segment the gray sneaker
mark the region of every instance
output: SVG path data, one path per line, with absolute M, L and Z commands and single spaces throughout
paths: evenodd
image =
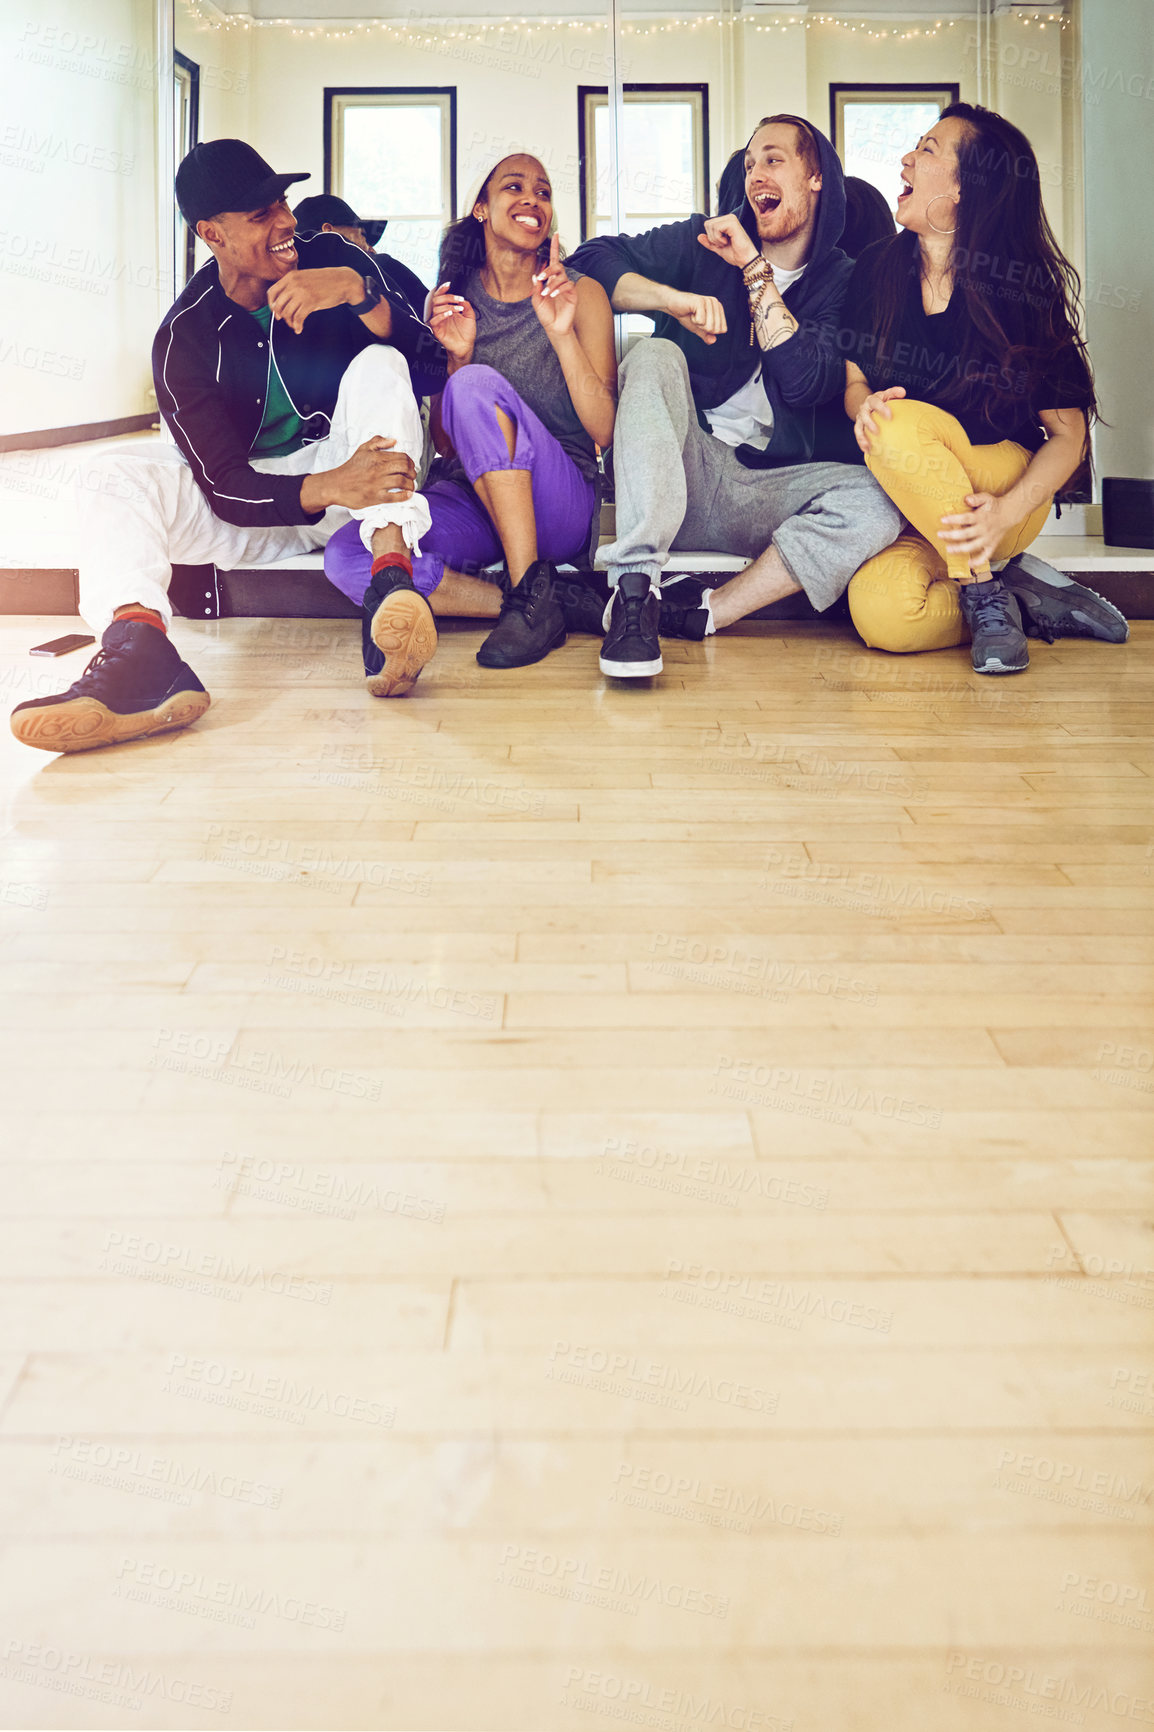
M 962 613 L 971 632 L 972 666 L 976 672 L 987 674 L 1008 674 L 1026 670 L 1029 660 L 1027 642 L 1021 627 L 1021 617 L 1018 602 L 997 576 L 984 581 L 959 585 L 959 597 Z
M 1114 643 L 1125 642 L 1129 635 L 1129 625 L 1119 609 L 1092 590 L 1080 584 L 1035 556 L 1024 552 L 1009 563 L 998 575 L 1015 596 L 1023 614 L 1027 635 L 1041 637 L 1050 642 L 1065 636 L 1088 637 Z

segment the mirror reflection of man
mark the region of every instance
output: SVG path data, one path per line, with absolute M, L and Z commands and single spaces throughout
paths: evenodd
M 600 670 L 613 677 L 645 677 L 661 672 L 660 633 L 699 640 L 774 601 L 804 590 L 818 612 L 835 603 L 862 562 L 893 542 L 901 519 L 872 476 L 860 465 L 820 461 L 819 410 L 843 391 L 844 363 L 838 340 L 842 302 L 853 266 L 838 245 L 846 213 L 841 165 L 829 140 L 799 117 L 775 114 L 760 122 L 745 150 L 743 200 L 738 210 L 712 218 L 696 216 L 633 236 L 600 237 L 583 243 L 569 263 L 603 284 L 615 311 L 656 314 L 656 334 L 637 343 L 623 362 L 614 443 L 617 539 L 608 551 L 611 598 Z M 744 555 L 751 563 L 731 580 L 681 606 L 661 603 L 660 575 L 673 547 Z
M 345 200 L 332 193 L 308 196 L 296 205 L 293 212 L 299 233 L 316 232 L 335 233 L 372 255 L 381 267 L 387 280 L 403 294 L 410 309 L 416 317 L 422 318 L 429 291 L 417 274 L 393 255 L 377 250 L 388 220 L 359 217 Z
M 283 194 L 305 174 L 276 174 L 247 142 L 223 139 L 196 145 L 177 170 L 176 193 L 181 213 L 213 254 L 170 308 L 153 342 L 153 371 L 159 408 L 177 448 L 152 444 L 105 453 L 94 460 L 82 491 L 80 609 L 103 644 L 83 676 L 65 693 L 20 704 L 11 717 L 16 737 L 43 750 L 71 752 L 182 728 L 205 713 L 210 695 L 167 637 L 172 615 L 168 593 L 173 564 L 244 566 L 282 560 L 322 546 L 352 515 L 374 560 L 364 605 L 363 658 L 370 691 L 379 696 L 405 695 L 436 647 L 436 629 L 428 603 L 414 588 L 409 553 L 429 526 L 428 506 L 414 488 L 423 435 L 408 364 L 435 368 L 439 347 L 369 255 L 336 234 L 300 236 Z

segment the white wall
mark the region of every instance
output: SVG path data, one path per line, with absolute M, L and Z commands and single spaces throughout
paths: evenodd
M 152 0 L 6 0 L 0 11 L 0 340 L 0 432 L 21 432 L 137 414 L 149 407 L 149 344 L 168 297 L 157 242 L 155 175 L 156 61 Z
M 1154 409 L 1152 405 L 1151 358 L 1154 353 L 1154 179 L 1149 166 L 1154 158 L 1154 7 L 1146 0 L 1083 0 L 1083 53 L 1087 298 L 1089 342 L 1104 419 L 1096 440 L 1097 474 L 1154 478 Z

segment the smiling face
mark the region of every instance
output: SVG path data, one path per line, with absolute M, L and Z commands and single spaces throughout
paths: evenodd
M 283 197 L 274 204 L 252 212 L 227 212 L 197 224 L 197 230 L 217 259 L 223 283 L 255 282 L 270 285 L 297 267 L 298 259 L 293 239 L 297 222 Z
M 472 213 L 486 225 L 487 235 L 507 246 L 533 255 L 549 235 L 553 213 L 551 186 L 543 166 L 532 156 L 514 156 L 503 160 L 492 173 Z
M 896 220 L 905 228 L 919 235 L 945 234 L 956 227 L 960 188 L 958 173 L 957 151 L 971 130 L 965 121 L 955 115 L 938 122 L 901 161 L 902 190 L 897 201 Z
M 823 178 L 799 152 L 799 129 L 789 122 L 764 125 L 751 138 L 745 157 L 745 192 L 756 218 L 759 238 L 764 242 L 784 243 L 795 239 L 814 224 Z

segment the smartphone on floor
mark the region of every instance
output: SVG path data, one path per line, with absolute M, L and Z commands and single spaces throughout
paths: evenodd
M 31 648 L 30 654 L 36 656 L 56 657 L 64 655 L 76 649 L 91 645 L 96 641 L 93 636 L 81 634 L 71 634 Z

